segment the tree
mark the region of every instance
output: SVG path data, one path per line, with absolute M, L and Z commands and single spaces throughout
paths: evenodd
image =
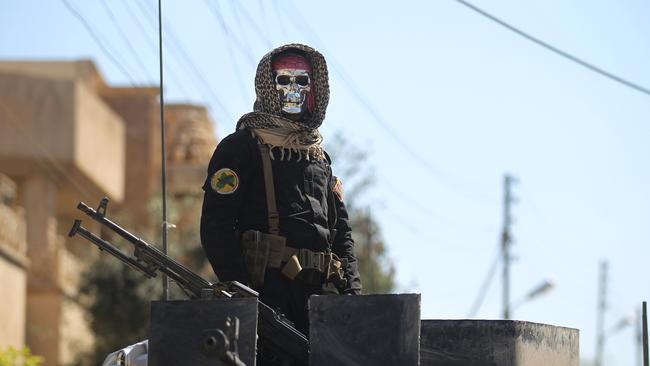
M 19 350 L 10 346 L 5 350 L 0 350 L 0 366 L 42 366 L 44 359 L 40 356 L 32 355 L 30 349 L 26 347 Z
M 371 168 L 364 167 L 359 163 L 367 160 L 367 153 L 348 142 L 342 134 L 335 134 L 328 146 L 335 168 L 335 172 L 344 183 L 345 189 L 345 202 L 349 214 L 355 242 L 355 250 L 359 263 L 359 268 L 363 285 L 364 294 L 375 293 L 389 293 L 395 289 L 395 268 L 388 255 L 387 249 L 381 236 L 381 231 L 379 225 L 371 214 L 369 206 L 364 207 L 361 203 L 364 193 L 368 192 L 374 181 L 374 175 Z
M 88 353 L 79 355 L 78 364 L 83 365 L 100 365 L 108 354 L 119 349 L 147 338 L 149 319 L 150 301 L 160 298 L 161 290 L 159 281 L 150 281 L 142 274 L 125 265 L 111 256 L 101 255 L 85 275 L 80 291 L 81 295 L 90 299 L 87 310 L 90 317 L 90 327 L 94 334 L 95 340 L 93 349 Z

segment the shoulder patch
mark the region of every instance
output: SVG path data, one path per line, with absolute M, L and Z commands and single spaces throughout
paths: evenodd
M 332 190 L 333 190 L 333 192 L 340 201 L 343 201 L 344 196 L 344 192 L 341 180 L 337 177 L 335 177 L 336 179 L 335 185 L 334 186 Z
M 210 178 L 211 187 L 216 193 L 225 195 L 234 193 L 238 189 L 239 185 L 239 178 L 235 171 L 229 168 L 222 168 L 212 175 L 211 180 Z

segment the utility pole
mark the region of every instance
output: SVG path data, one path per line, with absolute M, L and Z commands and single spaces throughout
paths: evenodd
M 517 179 L 506 173 L 504 179 L 504 207 L 503 228 L 501 242 L 503 261 L 503 319 L 510 319 L 510 270 L 511 258 L 510 247 L 512 242 L 511 229 L 512 220 L 511 213 L 511 206 L 514 201 L 511 191 L 512 185 Z
M 595 361 L 595 366 L 602 366 L 605 338 L 604 328 L 605 318 L 605 313 L 607 309 L 607 280 L 608 262 L 603 260 L 600 264 L 599 277 L 599 293 L 598 297 L 597 320 L 596 328 L 597 332 L 597 337 Z

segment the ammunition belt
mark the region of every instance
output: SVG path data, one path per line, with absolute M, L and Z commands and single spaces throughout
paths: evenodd
M 283 274 L 291 279 L 295 279 L 302 270 L 314 270 L 323 274 L 325 281 L 338 282 L 345 280 L 344 271 L 347 266 L 347 261 L 330 252 L 316 252 L 303 248 L 296 248 L 286 245 L 286 238 L 278 235 L 268 234 L 253 230 L 242 233 L 242 248 L 247 259 L 247 266 L 251 275 L 258 278 L 256 285 L 263 283 L 263 273 L 266 267 L 280 269 Z

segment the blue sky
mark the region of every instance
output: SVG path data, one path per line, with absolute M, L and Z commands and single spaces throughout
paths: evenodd
M 598 262 L 606 258 L 610 263 L 608 328 L 650 296 L 648 261 L 650 236 L 650 97 L 593 73 L 526 40 L 450 0 L 422 1 L 211 1 L 212 10 L 203 0 L 165 1 L 163 5 L 167 39 L 175 38 L 201 75 L 200 81 L 171 43 L 165 50 L 166 100 L 209 104 L 221 138 L 232 131 L 237 117 L 250 110 L 254 98 L 253 83 L 256 61 L 273 46 L 291 42 L 307 43 L 322 51 L 330 64 L 332 97 L 323 131 L 326 139 L 338 131 L 370 153 L 364 165 L 376 175 L 376 184 L 363 198 L 379 220 L 403 290 L 421 292 L 424 318 L 465 318 L 498 248 L 502 211 L 502 182 L 505 171 L 520 179 L 513 191 L 519 202 L 513 206 L 514 263 L 512 267 L 512 297 L 515 301 L 545 278 L 552 277 L 558 285 L 552 292 L 515 310 L 514 318 L 580 328 L 582 360 L 592 359 L 594 353 Z M 539 38 L 628 80 L 650 88 L 650 5 L 646 0 L 592 1 L 478 1 L 474 4 Z M 94 59 L 110 84 L 130 85 L 130 79 L 117 68 L 60 1 L 0 1 L 0 57 L 4 59 Z M 131 52 L 101 1 L 68 0 L 91 24 L 137 84 L 157 84 L 157 30 L 151 22 L 156 1 L 105 0 L 137 53 Z M 606 361 L 613 366 L 635 363 L 633 329 L 629 327 L 607 339 Z M 499 318 L 501 306 L 500 281 L 496 276 L 477 318 Z M 220 13 L 224 27 L 212 11 Z

